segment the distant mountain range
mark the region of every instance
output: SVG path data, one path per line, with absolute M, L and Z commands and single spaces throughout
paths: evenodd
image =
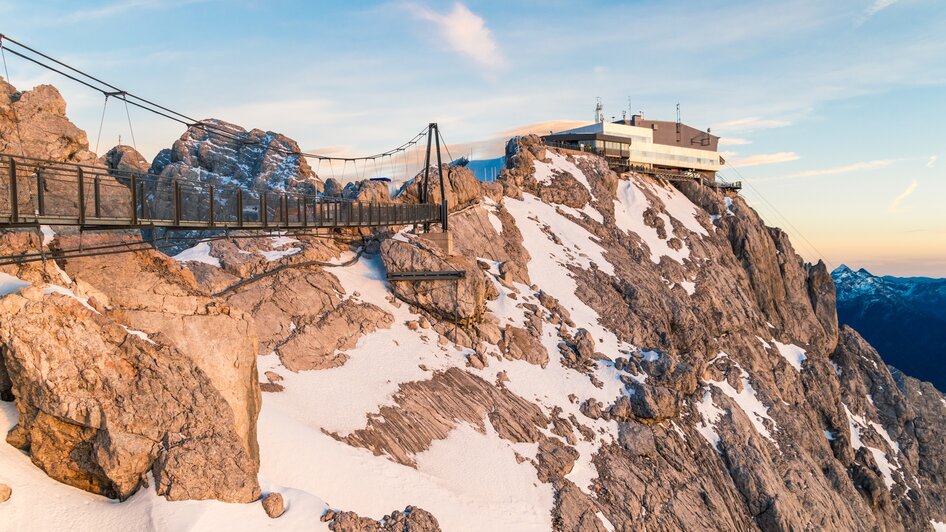
M 837 289 L 837 304 L 839 321 L 856 329 L 877 349 L 887 363 L 912 376 L 932 382 L 941 390 L 946 390 L 946 279 L 916 277 L 906 278 L 873 275 L 865 269 L 855 270 L 843 265 L 831 273 Z

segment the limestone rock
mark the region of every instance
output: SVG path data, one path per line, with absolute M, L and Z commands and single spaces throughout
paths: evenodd
M 349 299 L 342 302 L 316 320 L 297 327 L 289 339 L 276 348 L 276 352 L 287 369 L 294 371 L 325 369 L 342 365 L 349 358 L 338 350 L 353 348 L 359 338 L 380 328 L 390 327 L 394 320 L 392 316 L 375 305 L 368 303 L 357 303 Z
M 402 384 L 394 397 L 394 406 L 382 406 L 377 414 L 369 415 L 366 427 L 355 431 L 344 437 L 332 435 L 338 439 L 354 446 L 370 449 L 376 454 L 385 454 L 395 461 L 410 466 L 415 466 L 413 455 L 429 448 L 432 441 L 445 438 L 458 423 L 463 422 L 482 429 L 487 418 L 500 437 L 515 442 L 537 442 L 544 438 L 539 429 L 546 427 L 549 421 L 538 406 L 521 398 L 503 387 L 498 387 L 466 371 L 456 368 L 450 368 L 443 372 L 438 372 L 429 380 Z
M 439 524 L 432 514 L 420 508 L 409 506 L 403 511 L 395 511 L 378 521 L 360 516 L 353 512 L 332 512 L 328 527 L 334 532 L 440 532 Z
M 109 318 L 88 309 L 73 298 L 57 294 L 44 295 L 41 288 L 30 287 L 0 300 L 0 340 L 6 347 L 3 353 L 20 419 L 7 440 L 30 453 L 31 461 L 59 481 L 99 494 L 124 499 L 136 491 L 149 471 L 154 474 L 157 492 L 172 500 L 213 498 L 231 502 L 249 502 L 259 497 L 257 478 L 258 458 L 246 449 L 247 426 L 237 426 L 232 409 L 213 381 L 191 358 L 165 343 L 159 333 L 152 341 L 140 338 Z
M 482 196 L 480 183 L 469 169 L 465 167 L 443 164 L 442 169 L 444 176 L 446 196 L 449 208 L 451 212 L 461 209 Z M 405 203 L 418 203 L 419 194 L 424 185 L 423 171 L 414 178 L 403 185 L 396 195 L 399 200 Z M 430 169 L 430 178 L 427 188 L 429 202 L 439 204 L 441 200 L 439 176 L 435 165 Z
M 388 272 L 415 271 L 465 271 L 465 277 L 459 281 L 456 293 L 452 281 L 402 281 L 391 283 L 392 290 L 399 299 L 421 308 L 445 321 L 452 321 L 458 319 L 465 323 L 474 323 L 482 321 L 487 300 L 498 296 L 496 288 L 477 265 L 475 259 L 461 256 L 445 256 L 437 250 L 388 238 L 381 244 L 381 256 Z
M 283 498 L 281 494 L 276 492 L 271 492 L 263 497 L 261 501 L 264 510 L 269 517 L 274 519 L 278 518 L 283 514 L 285 510 Z

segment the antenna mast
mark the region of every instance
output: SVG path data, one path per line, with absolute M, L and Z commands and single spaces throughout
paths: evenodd
M 605 121 L 604 117 L 602 99 L 599 97 L 596 98 L 595 117 L 595 123 L 602 123 Z
M 676 128 L 677 144 L 681 143 L 681 134 L 682 136 L 681 127 L 681 107 L 679 101 L 676 105 Z

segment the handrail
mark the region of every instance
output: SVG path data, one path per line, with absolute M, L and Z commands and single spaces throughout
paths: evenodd
M 254 228 L 283 228 L 370 227 L 435 223 L 441 221 L 441 205 L 427 203 L 418 205 L 394 203 L 387 205 L 279 189 L 252 188 L 197 182 L 151 174 L 112 170 L 101 167 L 4 154 L 0 154 L 0 226 L 17 226 L 43 224 L 111 228 L 155 227 L 195 229 Z

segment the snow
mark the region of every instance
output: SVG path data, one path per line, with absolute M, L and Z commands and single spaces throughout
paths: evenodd
M 265 258 L 270 262 L 277 261 L 289 256 L 293 255 L 302 251 L 302 248 L 291 247 L 284 250 L 260 251 L 257 252 Z
M 20 279 L 7 273 L 0 272 L 0 297 L 14 293 L 30 285 L 32 283 Z
M 641 354 L 644 360 L 649 362 L 653 362 L 657 361 L 660 357 L 659 353 L 655 351 L 641 351 Z
M 543 185 L 550 185 L 554 176 L 559 172 L 569 173 L 591 193 L 591 188 L 583 172 L 573 163 L 569 161 L 567 157 L 551 151 L 547 151 L 547 158 L 551 161 L 548 163 L 537 159 L 533 161 L 535 170 L 534 176 L 537 182 Z M 581 157 L 574 157 L 577 159 Z
M 794 344 L 783 344 L 773 339 L 772 342 L 776 347 L 780 355 L 794 368 L 798 371 L 801 371 L 803 362 L 807 359 L 806 351 L 800 347 Z
M 719 445 L 721 441 L 716 428 L 716 424 L 725 412 L 714 405 L 712 398 L 712 394 L 710 390 L 706 388 L 702 401 L 696 404 L 697 409 L 700 413 L 703 421 L 696 427 L 697 431 L 705 438 L 718 453 L 722 453 Z
M 935 532 L 946 532 L 946 523 L 933 520 L 930 521 L 931 525 L 932 525 Z
M 695 205 L 682 193 L 670 184 L 665 186 L 651 186 L 650 189 L 656 194 L 663 204 L 665 211 L 673 218 L 679 221 L 690 231 L 699 235 L 708 236 L 709 234 L 705 227 L 699 222 L 696 216 L 701 210 Z
M 617 198 L 614 202 L 614 210 L 617 227 L 626 233 L 633 233 L 638 235 L 649 248 L 651 261 L 659 264 L 661 257 L 666 256 L 682 264 L 684 259 L 688 258 L 690 254 L 689 247 L 684 243 L 680 250 L 675 250 L 668 245 L 667 240 L 661 239 L 656 229 L 644 223 L 644 213 L 650 206 L 648 199 L 635 180 L 618 180 Z M 659 212 L 658 216 L 663 219 L 668 238 L 672 235 L 673 230 L 670 218 L 665 214 Z
M 48 246 L 54 239 L 56 234 L 54 230 L 50 226 L 46 225 L 41 225 L 40 229 L 43 238 L 42 241 L 42 246 Z
M 832 432 L 827 430 L 823 430 L 825 436 L 828 441 L 833 441 L 836 439 L 836 435 Z
M 891 439 L 886 430 L 880 425 L 852 413 L 846 404 L 842 403 L 847 416 L 851 435 L 851 446 L 855 451 L 862 447 L 866 448 L 872 455 L 882 475 L 887 489 L 891 489 L 895 481 L 892 474 L 894 470 L 899 470 L 900 466 L 897 456 L 900 452 L 900 445 Z M 890 447 L 894 462 L 893 466 L 884 451 L 867 445 L 861 440 L 861 429 L 865 430 L 869 427 L 873 428 Z
M 679 283 L 678 283 L 686 292 L 690 296 L 694 295 L 696 291 L 696 286 L 694 282 L 688 281 L 684 281 Z
M 724 394 L 733 400 L 745 413 L 755 429 L 758 433 L 773 443 L 778 447 L 778 444 L 763 421 L 768 421 L 772 427 L 777 427 L 774 420 L 769 416 L 769 407 L 765 406 L 758 398 L 755 391 L 750 382 L 749 375 L 739 364 L 732 360 L 733 366 L 739 370 L 742 384 L 742 391 L 737 391 L 727 380 L 711 381 L 707 384 L 717 387 Z M 729 356 L 724 352 L 720 352 L 718 356 Z
M 171 258 L 179 262 L 187 262 L 187 261 L 204 263 L 212 266 L 221 267 L 219 259 L 210 255 L 211 248 L 209 242 L 201 242 L 194 246 L 184 250 Z
M 606 517 L 602 512 L 598 511 L 595 515 L 599 520 L 608 532 L 613 532 L 616 530 L 613 524 Z

